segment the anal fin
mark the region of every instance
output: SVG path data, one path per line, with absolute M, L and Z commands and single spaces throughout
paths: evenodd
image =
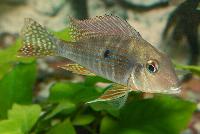
M 105 101 L 106 102 L 114 107 L 119 109 L 120 108 L 124 105 L 127 99 L 128 95 L 128 94 L 131 90 L 128 89 L 128 87 L 121 85 L 117 84 L 113 84 L 111 88 L 110 88 L 106 91 L 105 91 L 103 95 L 102 95 L 97 99 L 86 103 L 92 103 Z
M 95 74 L 91 72 L 86 68 L 81 66 L 78 64 L 65 64 L 67 65 L 59 66 L 61 68 L 72 72 L 78 74 L 90 76 L 95 76 Z

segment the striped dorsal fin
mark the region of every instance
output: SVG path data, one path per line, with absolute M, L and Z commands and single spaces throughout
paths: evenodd
M 103 36 L 113 36 L 129 38 L 132 37 L 136 37 L 134 38 L 140 37 L 140 34 L 126 21 L 116 16 L 109 15 L 105 15 L 103 16 L 98 16 L 94 18 L 85 20 L 77 20 L 73 18 L 70 17 L 71 23 L 70 28 L 72 37 L 77 41 L 78 41 L 90 38 L 95 38 Z

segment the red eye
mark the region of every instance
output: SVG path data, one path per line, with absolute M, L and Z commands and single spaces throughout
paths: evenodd
M 158 62 L 155 60 L 149 60 L 146 65 L 146 68 L 149 73 L 156 73 L 158 70 Z

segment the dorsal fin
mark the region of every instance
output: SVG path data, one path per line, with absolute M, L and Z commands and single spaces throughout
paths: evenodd
M 140 34 L 126 21 L 116 16 L 109 15 L 106 15 L 102 16 L 98 16 L 94 18 L 85 20 L 77 20 L 73 18 L 70 18 L 71 22 L 71 26 L 70 24 L 71 30 L 71 34 L 73 38 L 77 41 L 83 40 L 85 39 L 98 37 L 103 36 L 115 36 L 128 38 L 133 37 L 140 37 Z

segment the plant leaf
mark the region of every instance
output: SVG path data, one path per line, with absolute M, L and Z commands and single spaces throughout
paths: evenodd
M 11 110 L 9 110 L 8 115 L 8 120 L 4 120 L 0 122 L 0 133 L 3 134 L 24 134 L 29 132 L 38 119 L 40 115 L 41 111 L 41 109 L 39 105 L 33 105 L 25 106 L 14 104 Z
M 66 119 L 65 121 L 56 125 L 49 130 L 50 131 L 46 133 L 48 134 L 76 134 L 76 132 L 74 128 L 69 120 L 70 119 Z
M 90 124 L 90 123 L 94 121 L 95 117 L 92 115 L 77 115 L 73 121 L 72 120 L 73 125 L 81 126 Z
M 4 58 L 1 58 L 0 63 L 0 79 L 10 70 L 12 69 L 14 63 L 15 64 L 17 62 L 30 63 L 34 61 L 34 58 L 21 57 L 17 57 L 19 48 L 21 47 L 21 40 L 19 39 L 12 45 L 11 46 L 11 47 L 1 50 L 0 48 L 0 57 L 2 57 Z
M 4 76 L 2 80 L 0 80 L 0 118 L 5 118 L 7 113 L 7 110 L 10 109 L 13 103 L 26 104 L 30 104 L 32 101 L 32 89 L 35 82 L 36 76 L 36 63 L 24 64 L 20 63 L 22 64 L 17 64 L 13 70 Z
M 125 134 L 125 133 L 129 134 L 133 133 L 144 134 L 161 134 L 165 133 L 176 134 L 180 133 L 187 125 L 192 115 L 192 114 L 196 107 L 193 103 L 164 95 L 152 99 L 138 100 L 137 100 L 125 106 L 120 113 L 120 119 L 118 120 L 114 120 L 110 118 L 108 119 L 103 119 L 102 122 L 101 130 L 101 134 L 108 134 L 112 131 L 114 133 L 121 134 Z
M 19 123 L 17 121 L 11 120 L 2 120 L 4 121 L 0 121 L 0 133 L 3 134 L 23 134 L 20 127 L 19 128 Z
M 40 115 L 41 111 L 41 109 L 39 105 L 26 106 L 22 106 L 20 105 L 14 104 L 11 110 L 9 110 L 8 114 L 8 118 L 16 121 L 19 123 L 20 123 L 22 132 L 27 133 L 33 126 L 36 122 Z
M 176 68 L 179 69 L 191 71 L 192 73 L 200 76 L 200 66 L 189 65 L 185 65 L 175 64 Z
M 93 86 L 98 82 L 110 83 L 114 83 L 101 77 L 97 76 L 93 77 L 95 76 L 87 76 L 84 83 L 86 84 L 84 85 Z
M 116 133 L 117 134 L 118 133 L 118 129 L 117 129 L 119 126 L 118 122 L 116 122 L 118 121 L 113 119 L 110 117 L 106 116 L 102 119 L 100 129 L 100 134 L 109 134 L 109 132 Z
M 68 114 L 72 113 L 75 109 L 76 108 L 74 103 L 73 103 L 66 101 L 61 101 L 63 102 L 59 102 L 59 104 L 53 109 L 54 110 L 50 112 L 45 118 L 45 120 L 47 120 L 53 117 L 63 111 L 64 111 L 66 115 L 66 112 Z
M 79 103 L 86 103 L 86 102 L 95 98 L 100 95 L 95 89 L 95 87 L 92 87 L 84 85 L 84 83 L 72 83 L 68 82 L 66 83 L 56 83 L 50 90 L 50 94 L 49 101 L 52 102 L 59 102 L 65 100 L 70 101 L 76 104 Z

